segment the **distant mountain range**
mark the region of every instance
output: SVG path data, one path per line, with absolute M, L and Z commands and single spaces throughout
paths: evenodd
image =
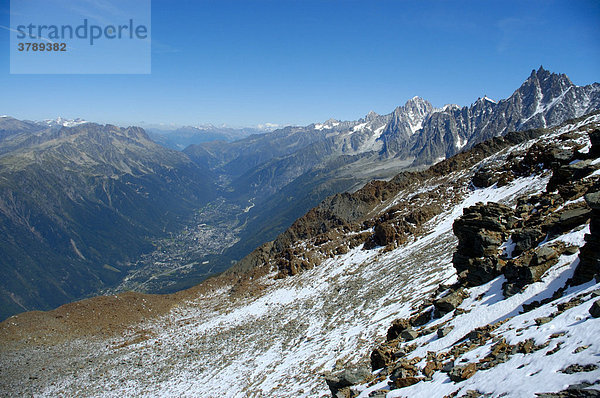
M 495 101 L 484 96 L 469 106 L 446 105 L 442 108 L 435 108 L 427 101 L 418 97 L 412 98 L 389 114 L 381 115 L 371 112 L 361 119 L 354 121 L 339 121 L 333 119 L 303 127 L 288 127 L 269 133 L 254 135 L 232 143 L 212 142 L 189 146 L 184 152 L 196 163 L 227 177 L 230 198 L 237 200 L 251 200 L 255 205 L 250 211 L 240 241 L 225 253 L 226 261 L 237 260 L 262 243 L 273 239 L 296 219 L 328 196 L 338 192 L 356 190 L 372 179 L 389 179 L 402 169 L 421 168 L 447 158 L 491 137 L 503 135 L 508 132 L 553 126 L 566 120 L 578 117 L 600 108 L 600 84 L 596 83 L 581 87 L 574 85 L 566 75 L 552 73 L 542 67 L 532 72 L 522 85 L 507 99 Z
M 1 221 L 0 266 L 6 277 L 0 284 L 2 312 L 0 318 L 22 310 L 45 309 L 112 287 L 116 290 L 135 287 L 120 284 L 140 269 L 131 268 L 142 253 L 164 253 L 168 261 L 150 261 L 168 284 L 151 287 L 157 291 L 171 291 L 195 284 L 208 273 L 224 270 L 262 244 L 275 238 L 296 220 L 327 197 L 340 192 L 357 190 L 372 179 L 390 179 L 402 170 L 419 169 L 470 148 L 491 137 L 534 128 L 549 127 L 600 109 L 600 83 L 576 87 L 565 74 L 554 74 L 539 67 L 509 98 L 495 101 L 484 96 L 469 106 L 448 105 L 436 109 L 427 101 L 416 96 L 385 116 L 371 112 L 357 121 L 330 120 L 301 127 L 290 126 L 268 132 L 244 129 L 186 127 L 173 131 L 146 132 L 138 127 L 125 128 L 63 119 L 39 122 L 22 121 L 7 117 L 0 117 L 0 217 Z M 195 259 L 192 269 L 186 256 L 168 255 L 166 247 L 192 247 L 199 244 L 197 238 L 218 230 L 227 230 L 228 239 L 214 235 L 215 246 L 205 259 Z M 172 237 L 195 223 L 204 229 L 187 236 L 185 246 Z M 160 246 L 150 244 L 166 238 Z
M 204 126 L 185 126 L 172 129 L 168 129 L 157 127 L 148 127 L 146 130 L 151 139 L 160 144 L 171 149 L 182 150 L 191 145 L 214 141 L 222 141 L 229 142 L 239 140 L 254 134 L 264 133 L 272 130 L 257 128 L 240 128 L 220 127 L 209 125 Z

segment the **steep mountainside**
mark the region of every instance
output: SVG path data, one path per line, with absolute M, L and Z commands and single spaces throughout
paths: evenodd
M 21 133 L 34 132 L 43 129 L 43 127 L 35 123 L 26 121 L 21 121 L 8 116 L 0 116 L 0 142 L 2 142 L 13 136 Z
M 190 161 L 186 156 L 153 143 L 141 128 L 123 128 L 107 125 L 83 124 L 70 128 L 60 126 L 42 129 L 28 123 L 12 120 L 6 129 L 14 133 L 0 142 L 0 227 L 2 238 L 0 242 L 0 268 L 4 277 L 0 283 L 0 318 L 25 310 L 53 308 L 66 302 L 79 299 L 122 280 L 131 261 L 135 261 L 141 253 L 152 249 L 152 240 L 182 227 L 196 209 L 211 199 L 214 191 L 210 173 Z M 16 131 L 14 125 L 25 127 Z
M 250 210 L 242 215 L 243 225 L 239 233 L 239 242 L 227 249 L 218 261 L 238 260 L 262 243 L 273 239 L 296 219 L 328 196 L 339 192 L 353 191 L 373 179 L 390 179 L 402 169 L 419 169 L 452 156 L 484 140 L 513 131 L 555 126 L 566 120 L 578 117 L 600 108 L 600 84 L 576 87 L 565 74 L 554 74 L 540 67 L 508 98 L 497 102 L 485 97 L 468 106 L 447 105 L 438 110 L 420 97 L 414 97 L 388 115 L 381 115 L 371 112 L 360 120 L 343 122 L 332 119 L 325 122 L 302 127 L 289 127 L 231 143 L 216 142 L 190 146 L 185 151 L 194 161 L 220 174 L 224 189 L 223 196 L 245 208 L 250 204 Z
M 218 397 L 410 396 L 415 397 L 494 396 L 513 397 L 591 396 L 600 383 L 598 332 L 600 325 L 599 282 L 592 277 L 600 272 L 598 220 L 600 181 L 600 117 L 597 113 L 550 129 L 529 130 L 491 139 L 423 171 L 402 173 L 387 182 L 373 182 L 355 192 L 335 195 L 304 215 L 274 241 L 262 246 L 228 272 L 187 291 L 168 296 L 121 295 L 84 300 L 46 313 L 25 313 L 0 323 L 0 387 L 13 395 L 121 396 L 158 395 Z M 571 385 L 571 392 L 556 393 Z

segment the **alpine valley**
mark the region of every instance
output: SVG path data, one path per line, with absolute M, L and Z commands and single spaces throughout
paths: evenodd
M 0 119 L 0 260 L 3 321 L 0 325 L 0 392 L 5 396 L 361 397 L 600 397 L 600 84 L 577 87 L 565 76 L 538 69 L 507 99 L 494 101 L 484 96 L 468 107 L 448 105 L 439 110 L 417 96 L 385 116 L 372 113 L 357 121 L 330 121 L 251 135 L 236 141 L 213 141 L 190 145 L 181 152 L 154 143 L 142 128 L 101 125 L 80 120 L 24 121 L 5 116 Z
M 342 193 L 331 196 L 299 218 L 272 242 L 266 243 L 225 272 L 191 288 L 168 295 L 151 295 L 129 292 L 70 303 L 48 312 L 37 311 L 16 315 L 0 323 L 0 391 L 6 396 L 45 396 L 338 397 L 594 397 L 600 395 L 599 341 L 600 315 L 600 112 L 596 111 L 553 127 L 514 131 L 485 140 L 423 170 L 403 171 L 386 181 L 372 181 L 352 193 Z M 118 130 L 120 134 L 130 135 L 140 130 Z
M 448 105 L 436 110 L 427 100 L 415 97 L 385 116 L 371 112 L 358 121 L 329 120 L 304 127 L 289 127 L 260 133 L 256 130 L 207 127 L 182 129 L 169 133 L 154 130 L 151 137 L 141 128 L 100 125 L 80 120 L 57 119 L 40 122 L 20 121 L 7 116 L 0 118 L 0 215 L 2 232 L 0 266 L 5 276 L 0 283 L 1 318 L 29 310 L 47 310 L 77 299 L 129 290 L 148 293 L 171 293 L 192 286 L 231 267 L 260 246 L 275 239 L 297 219 L 331 195 L 355 191 L 371 180 L 390 180 L 402 170 L 420 170 L 468 149 L 480 142 L 515 131 L 552 127 L 600 108 L 600 84 L 576 87 L 565 74 L 554 74 L 540 67 L 508 98 L 496 102 L 484 96 L 467 107 Z M 181 152 L 156 144 L 150 137 L 175 149 L 190 141 L 202 143 L 189 145 Z M 349 206 L 340 211 L 352 213 L 361 211 Z M 239 263 L 247 264 L 254 254 Z M 274 247 L 280 251 L 279 237 Z

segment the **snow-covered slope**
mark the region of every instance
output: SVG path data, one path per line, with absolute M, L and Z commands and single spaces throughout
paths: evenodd
M 541 281 L 528 286 L 523 293 L 504 299 L 502 288 L 505 278 L 501 276 L 486 284 L 469 289 L 467 299 L 458 307 L 464 311 L 462 315 L 449 314 L 426 325 L 434 331 L 439 325 L 453 330 L 447 335 L 439 339 L 435 331 L 410 342 L 418 346 L 407 358 L 417 358 L 416 366 L 422 368 L 427 364 L 427 352 L 441 353 L 450 351 L 474 329 L 491 324 L 501 323 L 494 333 L 494 337 L 478 347 L 459 356 L 453 363 L 461 366 L 480 363 L 500 341 L 518 347 L 533 339 L 532 352 L 514 352 L 506 361 L 490 369 L 477 372 L 467 380 L 453 384 L 445 372 L 436 372 L 431 380 L 388 392 L 387 397 L 441 397 L 457 392 L 462 395 L 471 390 L 497 397 L 535 397 L 537 393 L 560 391 L 570 386 L 586 382 L 600 388 L 600 372 L 598 368 L 600 320 L 592 317 L 589 312 L 591 305 L 600 295 L 600 283 L 593 281 L 568 289 L 563 296 L 529 312 L 521 313 L 524 304 L 549 298 L 556 289 L 563 286 L 572 275 L 578 262 L 577 254 L 562 256 L 558 264 L 548 271 Z M 583 236 L 590 230 L 586 227 L 562 236 L 558 240 L 579 246 L 583 245 Z M 380 390 L 389 391 L 388 379 L 367 388 L 359 387 L 360 397 L 367 397 L 371 392 Z M 564 372 L 571 365 L 591 366 L 588 371 Z M 557 315 L 557 307 L 566 303 L 574 305 Z
M 562 142 L 559 135 L 572 132 L 571 144 L 579 145 L 581 154 L 591 149 L 586 132 L 599 126 L 599 115 L 551 130 L 538 139 L 511 146 L 468 167 L 453 169 L 406 185 L 391 196 L 382 198 L 368 213 L 372 220 L 409 204 L 440 200 L 437 215 L 415 227 L 415 233 L 396 243 L 367 249 L 367 242 L 352 246 L 350 242 L 357 236 L 371 236 L 377 227 L 352 223 L 339 238 L 345 249 L 325 255 L 312 266 L 285 277 L 277 263 L 261 262 L 262 273 L 252 270 L 207 281 L 203 288 L 188 292 L 165 314 L 129 326 L 125 331 L 111 335 L 110 326 L 93 336 L 77 333 L 77 324 L 68 324 L 72 312 L 50 312 L 37 323 L 37 328 L 52 325 L 42 335 L 31 332 L 31 314 L 16 315 L 1 324 L 0 389 L 14 395 L 67 396 L 312 397 L 329 396 L 329 389 L 322 374 L 355 366 L 368 366 L 370 353 L 383 340 L 393 319 L 408 317 L 443 284 L 450 285 L 458 280 L 451 261 L 457 242 L 451 226 L 466 208 L 480 202 L 500 202 L 514 207 L 518 198 L 544 192 L 552 174 L 542 167 L 506 182 L 476 189 L 472 177 L 485 168 L 497 168 L 523 156 L 535 143 Z M 374 391 L 390 392 L 388 396 L 442 397 L 455 391 L 477 390 L 497 396 L 534 397 L 533 393 L 558 391 L 571 384 L 600 379 L 599 370 L 568 375 L 556 371 L 573 364 L 598 364 L 600 320 L 589 317 L 593 290 L 600 287 L 593 282 L 567 289 L 563 296 L 519 316 L 521 304 L 548 297 L 574 273 L 578 253 L 562 256 L 540 281 L 505 300 L 502 293 L 502 275 L 483 285 L 468 289 L 468 297 L 461 303 L 462 314 L 450 313 L 423 326 L 432 329 L 442 324 L 455 327 L 444 338 L 427 333 L 405 345 L 416 344 L 408 358 L 427 357 L 427 351 L 448 351 L 475 327 L 502 322 L 495 331 L 496 338 L 463 354 L 457 361 L 466 364 L 480 360 L 500 338 L 513 345 L 532 337 L 537 345 L 550 341 L 550 345 L 529 354 L 513 354 L 509 360 L 459 383 L 451 382 L 446 374 L 438 371 L 433 378 L 399 390 L 388 391 L 388 378 L 364 384 L 354 387 L 354 391 L 366 397 Z M 296 239 L 288 249 L 299 256 L 308 256 L 328 245 L 311 237 Z M 578 296 L 580 302 L 538 327 L 534 319 L 549 315 L 558 303 L 567 302 Z M 588 226 L 582 225 L 555 239 L 581 246 Z M 71 339 L 60 337 L 61 324 L 69 327 Z M 92 305 L 87 315 L 101 319 Z M 463 154 L 463 160 L 476 155 L 477 147 L 472 154 Z M 561 343 L 554 355 L 545 355 Z M 415 366 L 423 366 L 426 359 L 419 359 Z M 148 302 L 149 313 L 155 308 Z

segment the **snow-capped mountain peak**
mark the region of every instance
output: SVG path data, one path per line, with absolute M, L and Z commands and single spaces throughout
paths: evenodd
M 43 124 L 44 124 L 50 127 L 56 127 L 60 126 L 65 127 L 73 127 L 82 124 L 88 123 L 89 122 L 80 118 L 72 119 L 67 119 L 62 117 L 58 117 L 55 119 L 46 119 L 38 123 Z

